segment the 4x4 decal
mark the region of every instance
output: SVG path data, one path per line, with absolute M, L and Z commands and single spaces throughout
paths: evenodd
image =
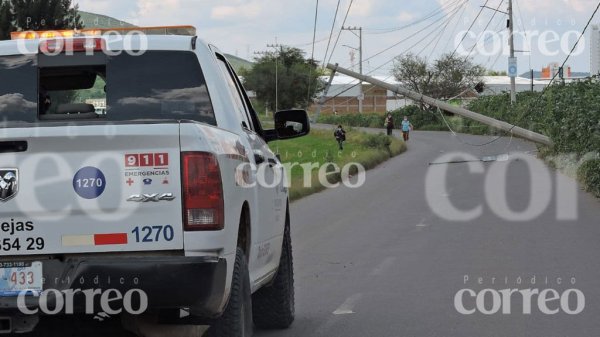
M 134 202 L 152 202 L 167 201 L 171 201 L 175 199 L 175 196 L 171 193 L 164 193 L 162 194 L 156 193 L 152 194 L 138 194 L 130 196 L 127 200 L 127 201 Z

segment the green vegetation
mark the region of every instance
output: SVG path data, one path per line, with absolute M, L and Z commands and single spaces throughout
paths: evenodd
M 600 159 L 593 159 L 585 162 L 579 168 L 577 172 L 577 177 L 580 183 L 584 185 L 587 191 L 592 193 L 598 197 L 600 197 Z
M 585 163 L 588 157 L 596 158 L 600 149 L 600 84 L 593 79 L 565 84 L 556 84 L 548 88 L 543 96 L 538 92 L 526 92 L 518 93 L 516 105 L 511 105 L 509 93 L 491 96 L 483 96 L 469 103 L 468 109 L 549 136 L 555 144 L 552 148 L 540 148 L 542 155 L 560 169 L 568 168 L 572 176 L 576 175 L 587 190 L 599 195 L 600 185 L 600 169 L 596 160 L 590 160 L 591 163 Z M 417 130 L 448 130 L 437 111 L 423 111 L 414 106 L 408 106 L 392 113 L 396 122 L 406 115 Z M 354 114 L 355 115 L 336 116 L 328 115 L 320 117 L 319 123 L 340 124 L 347 126 L 383 128 L 384 115 Z M 445 115 L 448 122 L 456 132 L 484 135 L 504 135 L 504 132 L 465 118 Z M 580 163 L 584 165 L 578 170 L 572 167 L 578 167 Z M 560 163 L 554 163 L 559 158 Z
M 282 47 L 276 52 L 269 52 L 255 60 L 254 66 L 250 69 L 243 69 L 240 74 L 244 79 L 244 88 L 255 92 L 259 102 L 258 106 L 268 106 L 270 111 L 297 108 L 305 108 L 311 103 L 312 99 L 322 86 L 319 80 L 320 73 L 314 60 L 308 60 L 304 58 L 304 52 L 298 48 Z
M 35 31 L 42 30 L 55 30 L 64 29 L 81 28 L 82 24 L 77 5 L 73 6 L 71 0 L 9 0 L 0 2 L 0 40 L 10 39 L 10 32 L 25 30 L 31 30 Z
M 291 183 L 290 194 L 291 200 L 296 200 L 325 189 L 319 180 L 318 175 L 319 168 L 326 163 L 335 163 L 340 169 L 350 162 L 359 163 L 367 169 L 372 168 L 394 156 L 399 155 L 407 149 L 405 143 L 398 139 L 381 134 L 369 134 L 352 130 L 347 130 L 347 139 L 343 151 L 339 151 L 334 137 L 333 130 L 313 130 L 309 136 L 292 140 L 275 142 L 270 145 L 273 151 L 279 154 L 283 163 L 291 170 L 289 178 Z M 328 183 L 341 182 L 341 173 L 331 173 L 327 178 Z M 308 179 L 304 179 L 305 171 L 301 164 L 314 164 L 316 168 L 307 171 Z M 350 166 L 350 174 L 356 174 L 357 166 Z M 327 172 L 333 172 L 335 168 L 331 165 L 327 168 Z
M 597 155 L 600 150 L 600 84 L 593 80 L 587 80 L 568 84 L 557 84 L 550 87 L 542 97 L 540 93 L 519 93 L 516 105 L 511 106 L 508 93 L 502 95 L 481 97 L 470 104 L 469 109 L 549 136 L 555 144 L 552 148 L 543 149 L 543 155 L 549 158 L 556 157 L 568 158 L 573 157 L 570 161 L 575 162 L 583 161 L 583 165 L 577 171 L 577 177 L 587 190 L 600 196 L 600 167 L 597 160 L 583 160 L 588 157 L 590 153 Z

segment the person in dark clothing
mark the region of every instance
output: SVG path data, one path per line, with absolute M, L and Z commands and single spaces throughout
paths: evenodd
M 394 128 L 394 123 L 393 118 L 391 114 L 388 114 L 385 120 L 384 125 L 386 127 L 387 131 L 387 135 L 390 136 L 392 135 L 392 132 Z
M 342 125 L 338 125 L 337 129 L 334 132 L 334 136 L 339 146 L 339 150 L 343 150 L 343 143 L 346 139 L 346 132 L 343 128 Z

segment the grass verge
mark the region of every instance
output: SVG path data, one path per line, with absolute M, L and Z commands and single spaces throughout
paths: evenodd
M 293 140 L 273 142 L 270 147 L 276 153 L 280 155 L 282 163 L 288 168 L 288 177 L 291 183 L 290 190 L 290 200 L 296 200 L 325 189 L 324 183 L 335 184 L 343 180 L 340 172 L 334 173 L 336 164 L 340 169 L 347 167 L 351 175 L 357 174 L 357 165 L 348 165 L 353 162 L 361 165 L 366 169 L 371 169 L 383 162 L 406 151 L 406 146 L 403 141 L 383 134 L 370 134 L 350 129 L 347 133 L 347 139 L 343 151 L 339 151 L 332 131 L 322 130 L 312 130 L 310 135 Z M 319 176 L 320 169 L 328 173 L 326 181 L 320 181 Z

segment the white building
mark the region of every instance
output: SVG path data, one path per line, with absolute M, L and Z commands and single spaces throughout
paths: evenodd
M 600 26 L 596 25 L 592 25 L 590 40 L 590 73 L 592 76 L 600 73 Z

